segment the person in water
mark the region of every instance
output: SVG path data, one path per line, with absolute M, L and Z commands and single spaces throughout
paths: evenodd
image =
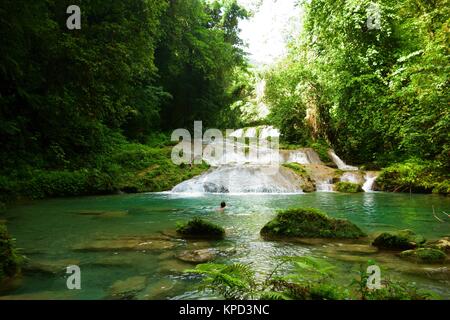
M 222 201 L 219 209 L 218 210 L 218 211 L 222 211 L 223 212 L 226 208 L 226 203 L 223 201 Z

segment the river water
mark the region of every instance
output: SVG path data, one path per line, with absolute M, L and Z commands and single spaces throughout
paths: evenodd
M 199 279 L 182 272 L 194 266 L 176 259 L 176 255 L 184 250 L 211 248 L 224 249 L 228 254 L 219 255 L 216 262 L 237 262 L 250 263 L 261 274 L 269 273 L 276 265 L 278 256 L 312 255 L 325 258 L 336 265 L 340 279 L 335 280 L 348 284 L 360 263 L 373 258 L 382 266 L 383 276 L 414 283 L 420 288 L 431 290 L 446 299 L 450 298 L 449 272 L 437 275 L 429 272 L 430 268 L 437 268 L 442 266 L 419 265 L 403 261 L 391 253 L 372 253 L 368 238 L 357 245 L 328 241 L 318 243 L 298 244 L 265 241 L 260 238 L 259 231 L 275 214 L 276 210 L 294 207 L 313 207 L 322 209 L 333 217 L 349 219 L 373 237 L 377 232 L 404 229 L 410 229 L 430 239 L 436 239 L 450 235 L 450 222 L 439 222 L 433 215 L 433 206 L 437 214 L 443 211 L 450 212 L 450 198 L 442 196 L 377 193 L 364 193 L 351 195 L 335 193 L 314 193 L 306 194 L 186 195 L 167 193 L 159 193 L 42 200 L 23 204 L 12 207 L 1 217 L 7 219 L 8 227 L 22 253 L 35 263 L 51 265 L 61 268 L 67 264 L 78 264 L 81 269 L 82 290 L 67 290 L 65 271 L 46 272 L 25 269 L 23 278 L 10 287 L 1 288 L 0 295 L 8 298 L 17 297 L 36 299 L 104 299 L 111 296 L 111 286 L 120 281 L 138 276 L 145 279 L 145 284 L 137 289 L 136 299 L 194 299 L 217 298 L 198 290 Z M 214 242 L 173 240 L 173 248 L 160 248 L 141 250 L 78 250 L 100 239 L 122 239 L 157 236 L 173 232 L 177 222 L 187 221 L 196 215 L 225 227 L 227 235 L 225 240 Z M 230 205 L 224 214 L 215 210 L 223 199 Z

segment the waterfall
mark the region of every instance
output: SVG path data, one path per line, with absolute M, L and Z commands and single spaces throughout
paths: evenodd
M 298 185 L 298 178 L 289 170 L 283 167 L 254 165 L 234 165 L 232 166 L 222 166 L 216 169 L 212 169 L 200 176 L 184 182 L 176 186 L 172 191 L 174 193 L 230 193 L 234 194 L 247 193 L 302 193 L 301 189 Z
M 371 192 L 373 191 L 373 187 L 378 176 L 377 174 L 367 172 L 365 178 L 366 180 L 362 188 L 366 192 Z
M 340 179 L 341 182 L 348 182 L 356 184 L 362 184 L 363 182 L 363 180 L 361 174 L 358 172 L 347 172 L 343 174 Z
M 325 179 L 327 180 L 319 181 L 317 182 L 316 187 L 317 192 L 334 192 L 334 187 L 332 181 L 332 179 Z
M 340 170 L 351 171 L 357 171 L 358 169 L 358 168 L 353 166 L 347 165 L 344 161 L 339 158 L 333 150 L 329 150 L 328 153 L 329 155 Z

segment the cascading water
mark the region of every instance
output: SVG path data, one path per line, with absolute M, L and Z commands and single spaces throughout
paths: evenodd
M 280 150 L 272 149 L 265 145 L 258 145 L 258 149 L 250 147 L 256 142 L 252 138 L 266 139 L 270 137 L 279 137 L 279 131 L 271 126 L 255 128 L 238 129 L 229 136 L 233 142 L 230 149 L 227 143 L 225 150 L 223 141 L 204 142 L 203 160 L 213 167 L 202 175 L 182 183 L 173 188 L 172 193 L 302 193 L 301 185 L 305 182 L 298 176 L 290 170 L 281 165 L 285 163 L 299 163 L 309 170 L 310 177 L 315 184 L 317 192 L 334 192 L 333 180 L 335 176 L 334 169 L 325 166 L 318 155 L 313 149 L 307 148 L 295 150 Z M 346 172 L 341 176 L 341 181 L 364 184 L 364 189 L 368 192 L 372 189 L 376 177 L 371 175 L 364 178 L 361 172 Z M 329 154 L 339 169 L 347 171 L 358 171 L 357 167 L 347 165 L 330 149 Z
M 358 172 L 347 172 L 343 174 L 340 179 L 341 182 L 347 182 L 357 184 L 362 184 L 364 180 L 362 178 L 361 174 Z
M 334 192 L 334 187 L 332 179 L 326 179 L 328 180 L 319 181 L 317 182 L 316 187 L 317 192 Z
M 216 169 L 212 169 L 204 174 L 200 176 L 184 182 L 175 187 L 171 192 L 178 193 L 230 193 L 234 194 L 241 193 L 302 193 L 301 189 L 298 185 L 298 178 L 290 171 L 283 167 L 252 165 L 233 165 L 228 166 L 222 166 Z
M 366 180 L 362 188 L 365 192 L 373 192 L 373 187 L 378 176 L 376 173 L 372 173 L 368 172 L 365 177 Z
M 348 165 L 336 155 L 336 154 L 333 150 L 329 150 L 328 153 L 331 158 L 340 170 L 349 171 L 356 171 L 360 169 L 357 167 L 352 166 Z

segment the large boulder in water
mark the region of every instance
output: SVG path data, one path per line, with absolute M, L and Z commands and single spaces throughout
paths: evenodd
M 290 210 L 280 211 L 275 218 L 264 226 L 260 233 L 265 239 L 288 238 L 325 238 L 348 239 L 354 239 L 367 236 L 362 230 L 351 222 L 347 220 L 330 218 L 324 213 L 316 209 L 288 209 Z
M 442 251 L 437 249 L 429 248 L 418 248 L 420 249 L 403 251 L 400 255 L 400 257 L 406 259 L 421 263 L 443 263 L 447 258 L 446 254 Z
M 225 234 L 225 230 L 221 227 L 212 223 L 203 220 L 199 218 L 194 218 L 194 219 L 184 224 L 179 224 L 176 230 L 179 235 L 184 238 L 193 239 L 220 239 L 224 238 Z
M 403 250 L 414 249 L 427 241 L 422 236 L 416 235 L 413 231 L 409 230 L 403 230 L 395 232 L 386 232 L 381 234 L 373 241 L 372 245 L 381 249 L 396 250 Z
M 211 261 L 215 259 L 217 255 L 217 251 L 213 249 L 202 249 L 198 250 L 188 250 L 184 251 L 177 255 L 177 258 L 184 262 L 195 263 L 195 264 L 204 263 Z

